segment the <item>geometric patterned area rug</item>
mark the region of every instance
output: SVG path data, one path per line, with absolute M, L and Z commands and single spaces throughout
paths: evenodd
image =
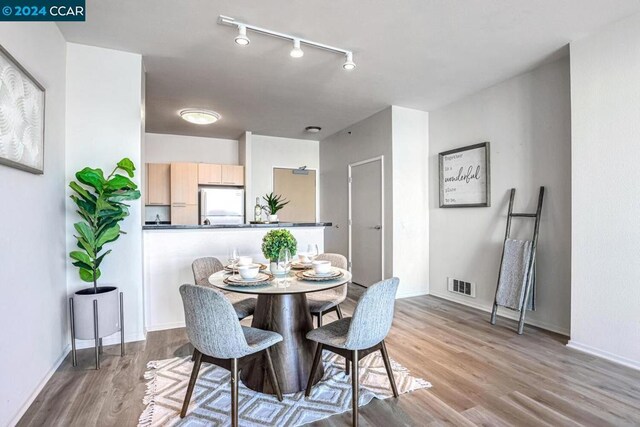
M 190 356 L 149 362 L 145 378 L 149 380 L 144 401 L 147 406 L 139 420 L 139 427 L 174 426 L 230 426 L 230 371 L 203 362 L 186 418 L 181 419 L 179 415 L 193 365 Z M 299 426 L 351 410 L 351 377 L 344 373 L 344 358 L 329 352 L 323 352 L 325 371 L 323 378 L 312 390 L 310 397 L 304 397 L 304 391 L 284 396 L 283 402 L 279 402 L 275 396 L 259 393 L 249 389 L 239 382 L 239 426 Z M 360 388 L 359 407 L 368 404 L 373 398 L 382 399 L 392 397 L 392 393 L 382 358 L 378 351 L 360 360 Z M 425 380 L 411 376 L 406 368 L 391 360 L 392 367 L 399 394 L 431 387 L 430 383 Z

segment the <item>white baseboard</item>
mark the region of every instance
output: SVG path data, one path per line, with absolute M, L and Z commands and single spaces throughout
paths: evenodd
M 568 329 L 541 321 L 525 318 L 525 323 L 536 327 L 560 334 L 569 337 L 570 333 Z M 437 297 L 456 303 L 478 309 L 485 312 L 490 313 L 492 312 L 492 307 L 487 307 L 474 301 L 461 301 L 458 299 L 453 299 L 451 296 L 432 291 L 430 294 Z M 514 320 L 519 320 L 519 316 L 516 312 L 512 313 L 504 310 L 500 310 L 497 317 L 502 317 Z
M 571 340 L 567 343 L 567 347 L 575 350 L 595 356 L 636 370 L 640 370 L 640 362 L 616 355 L 612 353 L 602 350 L 596 348 L 588 345 L 577 342 L 575 340 Z
M 140 341 L 146 340 L 146 335 L 141 332 L 136 332 L 129 334 L 125 333 L 125 343 Z M 103 338 L 103 346 L 111 345 L 120 344 L 120 333 L 118 332 L 114 334 Z M 81 340 L 77 339 L 76 342 L 76 349 L 94 348 L 95 344 L 95 340 Z
M 67 345 L 64 349 L 59 357 L 54 363 L 50 370 L 47 372 L 34 390 L 21 407 L 16 415 L 13 419 L 9 424 L 9 426 L 15 426 L 20 420 L 45 386 L 51 378 L 58 368 L 66 358 L 72 346 Z
M 152 331 L 159 331 L 166 330 L 170 329 L 183 328 L 186 326 L 184 321 L 180 322 L 175 322 L 165 323 L 149 326 L 147 327 L 147 331 L 151 332 Z
M 411 291 L 398 292 L 396 296 L 396 299 L 401 299 L 414 297 L 428 295 L 429 293 L 428 291 L 422 290 L 409 290 Z

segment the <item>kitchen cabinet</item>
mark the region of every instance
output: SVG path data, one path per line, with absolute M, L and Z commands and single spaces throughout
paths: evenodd
M 151 163 L 146 165 L 146 178 L 145 205 L 160 205 L 169 206 L 171 202 L 171 171 L 170 164 L 153 164 Z
M 221 165 L 221 180 L 223 185 L 244 186 L 244 166 L 236 165 Z
M 222 184 L 222 165 L 216 164 L 211 164 L 200 163 L 198 166 L 198 183 L 202 185 L 218 185 Z
M 198 218 L 199 218 L 198 205 L 182 205 L 178 204 L 174 205 L 172 203 L 171 208 L 171 225 L 196 225 L 199 223 Z
M 198 163 L 171 163 L 171 223 L 174 225 L 191 225 L 198 224 Z

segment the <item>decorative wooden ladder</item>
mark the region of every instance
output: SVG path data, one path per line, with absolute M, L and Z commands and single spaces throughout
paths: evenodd
M 535 223 L 533 233 L 532 246 L 530 255 L 528 271 L 525 272 L 525 284 L 524 297 L 518 311 L 520 312 L 518 328 L 518 334 L 522 335 L 524 331 L 526 309 L 532 287 L 535 283 L 535 262 L 541 215 L 544 196 L 544 187 L 540 187 L 536 213 L 513 213 L 513 205 L 515 194 L 515 188 L 511 189 L 508 211 L 506 230 L 503 247 L 494 302 L 490 323 L 495 326 L 498 306 L 497 299 L 498 291 L 500 284 L 500 277 L 504 260 L 505 245 L 510 236 L 512 218 L 526 218 L 535 219 Z

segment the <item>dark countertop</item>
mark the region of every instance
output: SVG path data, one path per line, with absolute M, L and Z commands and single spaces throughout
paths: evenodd
M 201 229 L 205 230 L 214 229 L 235 229 L 258 228 L 279 228 L 302 227 L 325 227 L 332 226 L 332 223 L 328 222 L 306 223 L 301 223 L 282 222 L 278 223 L 245 224 L 213 225 L 181 225 L 159 224 L 161 225 L 149 224 L 143 225 L 142 230 L 178 230 Z

